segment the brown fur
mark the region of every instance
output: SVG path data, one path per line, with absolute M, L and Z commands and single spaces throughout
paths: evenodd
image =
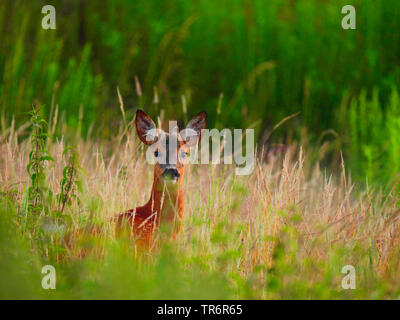
M 175 184 L 171 185 L 164 182 L 162 175 L 164 170 L 158 163 L 154 167 L 154 179 L 150 199 L 145 205 L 127 211 L 117 216 L 117 233 L 120 235 L 127 225 L 135 237 L 139 246 L 149 249 L 154 246 L 154 231 L 161 226 L 168 226 L 172 229 L 167 234 L 175 238 L 181 227 L 181 223 L 184 217 L 184 201 L 183 188 L 184 164 L 179 162 L 176 165 L 176 169 L 180 175 Z M 155 126 L 151 118 L 142 111 L 138 110 L 136 117 L 136 126 L 138 135 L 141 141 L 149 145 L 153 144 L 145 139 L 147 129 Z M 200 139 L 200 129 L 205 129 L 206 119 L 206 115 L 203 111 L 188 124 L 193 126 L 199 133 Z M 190 147 L 181 141 L 178 144 L 178 152 L 188 152 Z

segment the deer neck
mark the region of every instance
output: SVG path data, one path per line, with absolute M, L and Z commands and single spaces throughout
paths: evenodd
M 152 213 L 157 212 L 158 217 L 161 221 L 166 220 L 171 221 L 175 219 L 177 214 L 181 219 L 183 216 L 183 192 L 182 177 L 175 183 L 165 183 L 162 178 L 161 178 L 154 174 L 154 178 L 151 195 L 150 199 L 147 205 Z

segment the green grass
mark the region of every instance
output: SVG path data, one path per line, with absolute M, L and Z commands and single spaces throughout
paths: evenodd
M 43 160 L 42 183 L 37 192 L 42 195 L 38 204 L 26 205 L 28 193 L 33 182 L 26 170 L 32 145 L 31 139 L 22 138 L 26 133 L 19 130 L 10 130 L 2 135 L 0 167 L 0 270 L 9 275 L 1 281 L 0 298 L 97 299 L 101 298 L 142 299 L 160 298 L 183 299 L 195 298 L 240 299 L 393 299 L 399 296 L 399 247 L 398 194 L 394 189 L 388 195 L 380 189 L 366 190 L 354 186 L 342 167 L 341 176 L 336 177 L 322 172 L 317 164 L 309 160 L 313 152 L 293 146 L 280 154 L 269 154 L 266 162 L 258 161 L 254 172 L 248 176 L 235 176 L 233 166 L 192 166 L 188 168 L 184 182 L 185 196 L 185 218 L 182 229 L 175 241 L 170 241 L 156 232 L 156 250 L 140 251 L 133 240 L 115 236 L 115 214 L 145 203 L 148 197 L 152 179 L 152 168 L 145 162 L 143 151 L 134 133 L 121 130 L 111 141 L 76 140 L 82 170 L 80 188 L 71 193 L 62 213 L 57 195 L 66 193 L 61 188 L 72 162 L 63 156 L 65 147 L 62 141 L 49 137 L 47 148 L 54 161 Z M 53 264 L 57 273 L 57 290 L 48 291 L 41 288 L 41 267 Z M 342 267 L 350 264 L 356 268 L 356 290 L 342 290 L 341 283 L 343 278 Z M 79 166 L 75 157 L 74 166 Z
M 28 111 L 34 101 L 42 104 L 48 116 L 58 107 L 62 122 L 74 127 L 82 126 L 82 131 L 109 138 L 116 129 L 119 109 L 116 89 L 118 85 L 129 117 L 139 106 L 154 116 L 164 110 L 167 118 L 185 119 L 180 100 L 184 94 L 191 114 L 206 108 L 209 114 L 210 126 L 225 127 L 245 127 L 254 126 L 260 141 L 271 126 L 290 114 L 301 111 L 300 117 L 290 125 L 282 128 L 277 138 L 288 135 L 298 137 L 302 128 L 307 127 L 312 141 L 316 142 L 326 129 L 334 129 L 339 136 L 339 143 L 329 158 L 333 163 L 337 158 L 339 150 L 345 150 L 345 156 L 356 156 L 358 147 L 350 134 L 342 129 L 338 111 L 343 103 L 347 104 L 363 92 L 369 99 L 377 89 L 380 112 L 390 103 L 392 88 L 399 88 L 399 45 L 400 3 L 395 0 L 356 0 L 352 2 L 357 11 L 357 30 L 341 30 L 341 8 L 347 1 L 296 0 L 289 4 L 283 0 L 178 1 L 163 0 L 135 1 L 114 0 L 100 3 L 57 1 L 57 30 L 49 31 L 41 29 L 41 8 L 45 1 L 5 0 L 0 5 L 0 33 L 3 44 L 0 49 L 0 111 L 4 117 L 2 125 L 4 129 L 14 116 L 19 124 L 24 121 L 23 111 Z M 134 76 L 141 82 L 143 95 L 139 96 L 135 93 Z M 351 161 L 351 168 L 366 173 L 365 165 Z M 159 104 L 153 103 L 153 87 L 158 88 Z M 220 93 L 224 93 L 219 116 L 216 111 Z M 371 166 L 379 166 L 377 161 Z
M 0 261 L 0 270 L 5 276 L 0 281 L 0 298 L 261 298 L 374 299 L 399 297 L 398 175 L 400 171 L 399 112 L 400 2 L 396 0 L 353 0 L 357 13 L 357 30 L 342 30 L 341 25 L 343 0 L 261 0 L 179 1 L 163 0 L 57 1 L 57 30 L 41 29 L 41 8 L 47 1 L 3 0 L 0 4 Z M 159 250 L 141 255 L 136 252 L 133 242 L 115 238 L 113 215 L 146 202 L 152 178 L 130 123 L 137 108 L 142 108 L 154 118 L 184 120 L 201 110 L 207 110 L 210 128 L 255 128 L 259 151 L 265 147 L 269 155 L 264 159 L 259 157 L 255 172 L 248 177 L 235 177 L 231 167 L 192 167 L 186 181 L 186 217 L 182 231 L 175 242 L 162 243 Z M 49 153 L 55 161 L 29 157 L 33 142 L 28 116 L 33 104 L 41 106 L 39 115 L 50 122 L 40 143 L 42 154 Z M 58 290 L 46 291 L 41 288 L 41 267 L 46 264 L 56 265 Z M 341 289 L 341 267 L 354 264 L 357 274 L 357 290 Z M 301 113 L 281 126 L 267 139 L 274 125 L 297 112 Z M 69 188 L 69 168 L 82 168 Z M 27 166 L 34 161 L 40 170 L 27 172 Z M 62 157 L 68 145 L 77 154 Z M 286 147 L 275 153 L 282 142 Z
M 397 184 L 399 180 L 400 165 L 398 155 L 400 150 L 399 137 L 400 132 L 399 113 L 400 109 L 399 104 L 399 95 L 397 90 L 393 89 L 388 103 L 383 107 L 379 100 L 379 92 L 376 88 L 373 93 L 372 97 L 368 97 L 364 90 L 359 96 L 351 100 L 348 108 L 343 106 L 339 111 L 341 122 L 341 130 L 348 132 L 348 140 L 344 142 L 348 145 L 349 162 L 355 164 L 353 174 L 359 180 L 363 180 L 368 183 L 373 185 L 390 183 Z

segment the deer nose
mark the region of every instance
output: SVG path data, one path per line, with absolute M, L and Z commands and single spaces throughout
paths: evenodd
M 180 177 L 180 176 L 179 172 L 176 169 L 168 168 L 163 171 L 162 176 L 164 178 L 176 178 L 176 179 Z

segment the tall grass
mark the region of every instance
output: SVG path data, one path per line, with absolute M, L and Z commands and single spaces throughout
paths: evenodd
M 2 41 L 0 48 L 0 104 L 1 126 L 4 131 L 15 117 L 17 125 L 24 122 L 23 112 L 28 111 L 33 102 L 42 106 L 46 118 L 53 115 L 57 108 L 61 116 L 60 122 L 79 129 L 82 134 L 109 138 L 117 130 L 119 111 L 116 90 L 117 86 L 125 102 L 127 117 L 131 116 L 138 107 L 144 108 L 153 116 L 161 114 L 181 120 L 185 118 L 184 110 L 208 110 L 210 127 L 254 127 L 260 143 L 273 124 L 290 114 L 300 111 L 301 115 L 288 126 L 280 129 L 280 136 L 300 138 L 302 129 L 307 128 L 309 137 L 313 143 L 326 139 L 326 130 L 334 130 L 338 138 L 334 149 L 327 154 L 328 163 L 335 163 L 343 149 L 356 178 L 366 174 L 371 178 L 371 170 L 382 166 L 382 161 L 375 156 L 371 148 L 360 147 L 353 133 L 349 135 L 347 127 L 354 127 L 353 117 L 341 112 L 341 107 L 355 109 L 348 104 L 361 95 L 371 98 L 375 89 L 380 93 L 373 98 L 378 121 L 390 102 L 392 91 L 399 89 L 399 71 L 400 43 L 398 33 L 393 31 L 400 28 L 400 2 L 393 0 L 353 0 L 357 15 L 357 30 L 345 30 L 341 29 L 341 8 L 347 1 L 296 0 L 289 3 L 283 0 L 222 0 L 217 2 L 209 0 L 189 1 L 154 0 L 138 1 L 113 0 L 105 2 L 72 1 L 62 0 L 56 2 L 57 30 L 45 30 L 41 29 L 41 8 L 47 1 L 5 0 L 0 3 L 0 33 Z M 393 155 L 385 171 L 383 182 L 386 183 L 399 173 L 395 149 L 387 151 Z M 388 138 L 381 130 L 373 134 L 379 141 L 395 139 L 395 132 Z M 134 93 L 134 85 L 141 82 L 140 95 Z M 186 108 L 179 107 L 184 96 Z M 153 97 L 153 92 L 157 92 L 157 101 Z M 395 113 L 392 121 L 399 117 Z M 354 160 L 368 159 L 363 162 Z
M 399 294 L 399 224 L 398 220 L 399 126 L 399 44 L 400 2 L 393 0 L 354 0 L 357 11 L 357 30 L 341 30 L 341 12 L 345 1 L 297 0 L 289 3 L 283 0 L 221 0 L 175 1 L 165 0 L 88 2 L 57 0 L 57 30 L 41 29 L 41 8 L 47 1 L 4 0 L 0 5 L 0 271 L 8 276 L 0 279 L 0 297 L 34 298 L 397 298 Z M 115 237 L 113 215 L 144 203 L 150 192 L 152 174 L 129 121 L 137 107 L 145 108 L 153 116 L 183 120 L 196 110 L 205 109 L 209 115 L 209 127 L 254 127 L 264 154 L 258 156 L 258 165 L 250 176 L 236 177 L 231 166 L 190 166 L 185 183 L 186 219 L 176 242 L 164 243 L 154 252 L 138 253 L 133 242 Z M 39 117 L 50 120 L 40 150 L 45 156 L 36 160 L 41 175 L 26 169 L 32 161 L 32 135 L 26 122 L 26 113 L 33 103 L 42 107 Z M 299 110 L 301 114 L 276 133 L 289 147 L 275 149 L 265 145 L 273 124 Z M 57 291 L 49 292 L 40 288 L 41 267 L 52 263 L 57 269 Z M 341 289 L 341 267 L 354 264 L 357 274 L 357 290 Z M 352 183 L 352 177 L 367 182 L 361 188 Z M 346 168 L 341 155 L 342 148 L 345 152 Z M 322 169 L 333 162 L 332 171 Z M 123 124 L 119 113 L 123 102 Z M 32 206 L 40 194 L 40 205 Z M 312 141 L 302 146 L 297 141 Z
M 31 148 L 30 139 L 23 139 L 24 133 L 12 128 L 2 134 L 0 149 L 1 252 L 0 267 L 9 277 L 2 279 L 1 297 L 56 298 L 317 298 L 396 298 L 399 294 L 399 242 L 398 195 L 394 190 L 385 196 L 378 190 L 355 190 L 343 164 L 341 175 L 336 178 L 309 161 L 310 152 L 294 145 L 282 152 L 270 152 L 259 160 L 254 172 L 250 176 L 236 177 L 232 166 L 189 166 L 185 183 L 185 217 L 183 229 L 175 242 L 162 242 L 160 249 L 140 254 L 132 241 L 116 238 L 114 234 L 115 214 L 144 203 L 150 194 L 152 171 L 132 130 L 125 131 L 121 125 L 121 130 L 109 141 L 76 140 L 81 165 L 86 173 L 79 196 L 80 202 L 73 200 L 63 211 L 70 219 L 56 219 L 50 216 L 41 227 L 47 233 L 45 250 L 38 250 L 36 241 L 21 229 L 18 213 L 24 212 L 23 200 L 30 184 L 26 169 Z M 48 149 L 55 161 L 49 163 L 46 172 L 46 186 L 54 194 L 60 194 L 66 159 L 63 155 L 65 141 L 54 138 L 49 139 Z M 46 264 L 55 265 L 57 272 L 57 290 L 48 292 L 40 288 L 40 267 Z M 354 291 L 341 289 L 342 267 L 350 264 L 356 268 L 357 287 Z M 48 199 L 49 212 L 59 209 L 57 198 Z
M 339 112 L 339 116 L 341 124 L 341 130 L 348 132 L 348 139 L 345 143 L 350 163 L 357 164 L 352 166 L 354 170 L 354 176 L 371 184 L 381 183 L 386 184 L 389 182 L 397 184 L 399 180 L 400 166 L 400 160 L 398 156 L 400 151 L 400 103 L 398 90 L 393 88 L 388 102 L 384 105 L 379 102 L 379 89 L 375 89 L 370 98 L 364 90 L 359 97 L 352 98 L 348 108 L 344 103 Z
M 173 1 L 167 0 L 132 1 L 116 0 L 104 2 L 70 1 L 62 0 L 57 2 L 57 30 L 50 31 L 41 29 L 41 8 L 45 1 L 6 0 L 0 3 L 0 33 L 3 37 L 0 52 L 1 97 L 0 109 L 10 119 L 14 114 L 20 119 L 20 112 L 28 109 L 35 98 L 45 105 L 49 115 L 52 104 L 57 104 L 71 126 L 77 123 L 82 105 L 85 131 L 92 120 L 108 121 L 103 134 L 107 134 L 118 108 L 115 90 L 119 85 L 128 112 L 139 105 L 157 115 L 163 107 L 167 116 L 184 117 L 178 106 L 184 93 L 189 107 L 195 111 L 205 108 L 210 115 L 210 124 L 214 126 L 218 96 L 224 92 L 220 125 L 234 127 L 247 127 L 261 119 L 256 128 L 259 133 L 289 114 L 302 110 L 302 123 L 318 135 L 324 130 L 338 127 L 333 116 L 345 92 L 357 96 L 363 88 L 370 92 L 376 87 L 380 90 L 382 101 L 389 100 L 391 87 L 399 85 L 399 34 L 392 31 L 400 28 L 400 3 L 395 0 L 356 0 L 351 3 L 357 8 L 357 30 L 342 30 L 341 25 L 341 8 L 347 1 L 296 0 L 289 4 L 283 0 L 262 1 L 228 0 Z M 143 84 L 143 100 L 132 94 L 135 75 Z M 159 87 L 162 104 L 156 105 L 152 103 L 153 86 Z M 101 111 L 103 120 L 96 116 Z

